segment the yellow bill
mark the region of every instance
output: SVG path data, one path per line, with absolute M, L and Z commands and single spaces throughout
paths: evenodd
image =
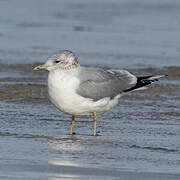
M 48 67 L 44 64 L 42 65 L 41 65 L 34 67 L 33 71 L 34 70 L 46 69 Z

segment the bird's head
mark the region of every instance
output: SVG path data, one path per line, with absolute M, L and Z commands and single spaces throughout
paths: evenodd
M 41 65 L 35 67 L 34 70 L 36 70 L 45 69 L 49 71 L 57 69 L 68 70 L 70 70 L 79 66 L 78 60 L 74 53 L 68 50 L 63 50 L 63 51 L 53 54 L 49 57 L 45 64 Z

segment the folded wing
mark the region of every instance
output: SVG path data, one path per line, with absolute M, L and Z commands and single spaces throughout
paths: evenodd
M 81 67 L 81 70 L 79 71 L 78 78 L 80 78 L 80 84 L 77 90 L 77 93 L 82 96 L 86 98 L 90 98 L 96 101 L 105 97 L 108 97 L 113 98 L 127 89 L 129 89 L 135 86 L 137 82 L 137 78 L 133 75 L 127 71 L 123 70 L 106 70 L 99 68 L 89 68 Z

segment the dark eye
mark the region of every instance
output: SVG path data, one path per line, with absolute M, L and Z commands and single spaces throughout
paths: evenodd
M 58 63 L 61 62 L 59 61 L 61 60 L 57 60 L 53 62 Z

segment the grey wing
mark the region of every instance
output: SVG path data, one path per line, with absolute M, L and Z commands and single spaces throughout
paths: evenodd
M 98 68 L 81 68 L 80 72 L 79 73 L 80 84 L 77 90 L 77 93 L 82 96 L 86 98 L 90 98 L 96 101 L 105 97 L 108 97 L 113 98 L 124 91 L 124 90 L 128 89 L 132 87 L 137 83 L 137 79 L 135 76 L 124 70 L 106 70 Z

